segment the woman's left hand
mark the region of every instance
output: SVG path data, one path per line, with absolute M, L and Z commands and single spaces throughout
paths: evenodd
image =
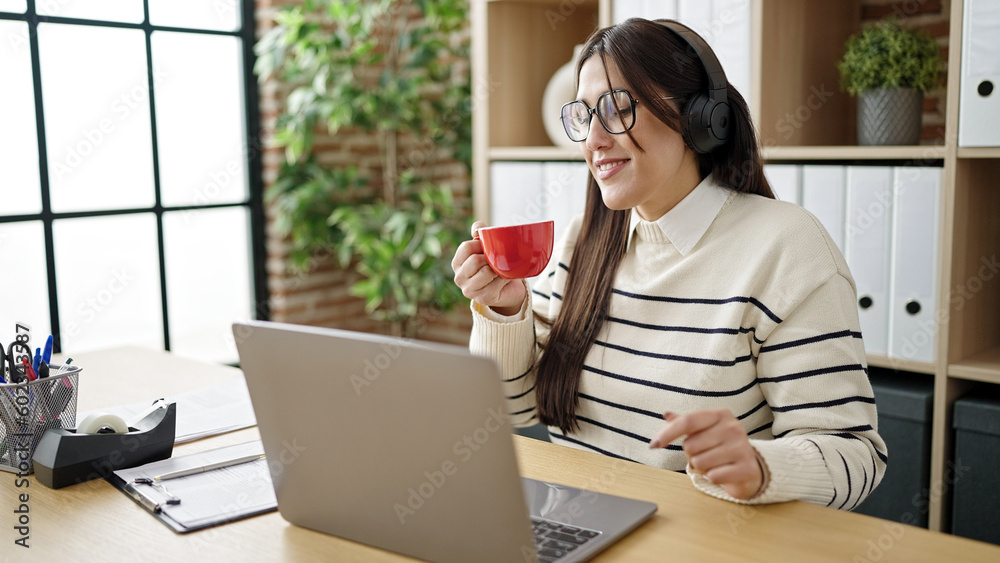
M 687 456 L 690 469 L 705 476 L 735 498 L 745 500 L 757 494 L 763 485 L 764 475 L 755 451 L 744 428 L 728 409 L 712 409 L 683 414 L 665 413 L 666 426 L 650 441 L 650 448 L 665 447 L 682 436 L 686 436 L 683 442 L 683 450 Z

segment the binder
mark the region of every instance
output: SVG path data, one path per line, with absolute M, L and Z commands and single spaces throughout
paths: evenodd
M 643 0 L 644 8 L 643 18 L 652 19 L 665 18 L 670 19 L 679 19 L 679 11 L 682 9 L 681 6 L 686 0 Z
M 805 165 L 802 170 L 802 206 L 818 218 L 842 253 L 845 249 L 844 242 L 846 194 L 846 167 L 837 165 Z
M 769 164 L 764 164 L 764 173 L 777 199 L 801 205 L 801 181 L 802 165 Z
M 543 165 L 542 184 L 542 192 L 545 205 L 545 217 L 554 221 L 554 230 L 557 238 L 565 231 L 573 217 L 584 212 L 588 173 L 587 165 L 582 162 L 547 162 Z
M 1000 94 L 997 90 L 1000 86 L 1000 4 L 994 0 L 966 0 L 964 6 L 959 111 L 958 145 L 965 147 L 991 147 L 1000 146 Z
M 713 3 L 702 0 L 677 0 L 676 13 L 677 20 L 693 29 L 706 40 L 715 52 L 714 34 L 712 28 L 713 14 Z M 647 6 L 659 4 L 654 0 L 647 0 Z M 660 8 L 657 12 L 663 12 Z
M 544 205 L 544 200 L 540 197 L 543 180 L 542 162 L 530 162 L 510 161 L 491 163 L 490 168 L 491 175 L 490 190 L 491 216 L 486 220 L 490 226 L 497 226 L 521 224 L 546 220 Z
M 846 259 L 856 284 L 859 309 L 859 318 L 867 354 L 888 355 L 889 282 L 890 232 L 893 202 L 893 181 L 892 168 L 879 166 L 852 166 L 847 168 L 847 198 L 845 234 Z
M 939 206 L 942 169 L 933 167 L 899 167 L 894 170 L 893 241 L 892 252 L 890 313 L 889 318 L 890 345 L 889 356 L 932 363 L 935 358 L 935 342 L 937 331 L 936 307 L 937 281 L 937 265 L 939 245 Z
M 648 17 L 645 13 L 645 0 L 614 0 L 612 7 L 613 13 L 613 20 L 615 24 L 621 23 L 630 18 L 635 17 Z
M 712 4 L 712 17 L 708 31 L 710 43 L 725 71 L 728 80 L 740 93 L 752 108 L 754 103 L 751 87 L 751 23 L 752 19 L 751 2 L 744 0 L 715 0 Z M 700 2 L 704 0 L 686 0 Z
M 614 0 L 612 6 L 614 24 L 618 24 L 630 18 L 637 17 L 653 20 L 662 18 L 678 20 L 690 27 L 691 23 L 680 19 L 679 15 L 680 5 L 684 0 Z M 701 33 L 701 29 L 696 30 Z

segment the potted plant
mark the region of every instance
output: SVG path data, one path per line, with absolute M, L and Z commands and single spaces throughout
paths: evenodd
M 291 240 L 293 269 L 305 270 L 317 253 L 334 254 L 343 267 L 351 267 L 361 276 L 350 292 L 366 301 L 366 310 L 372 318 L 390 323 L 392 333 L 414 336 L 423 313 L 446 311 L 463 298 L 451 282 L 450 258 L 458 244 L 468 236 L 469 212 L 452 198 L 454 191 L 467 192 L 469 187 L 433 182 L 434 162 L 449 161 L 464 164 L 466 176 L 471 166 L 471 88 L 467 72 L 468 44 L 459 31 L 467 25 L 466 0 L 308 0 L 300 5 L 285 7 L 275 17 L 279 25 L 263 36 L 256 46 L 258 75 L 262 82 L 273 75 L 294 86 L 275 130 L 275 142 L 286 150 L 277 181 L 268 189 L 267 200 L 276 212 L 275 228 Z M 313 154 L 314 133 L 323 130 L 332 135 L 361 131 L 377 137 L 379 167 L 322 164 Z
M 857 117 L 858 145 L 903 145 L 918 144 L 920 139 L 923 94 L 939 84 L 943 63 L 938 46 L 932 36 L 920 30 L 906 29 L 893 20 L 884 20 L 867 27 L 847 40 L 843 57 L 837 66 L 841 76 L 841 88 L 859 99 Z

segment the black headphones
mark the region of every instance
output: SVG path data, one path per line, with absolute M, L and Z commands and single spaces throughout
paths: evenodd
M 682 118 L 684 120 L 683 137 L 688 146 L 697 153 L 708 153 L 725 144 L 730 136 L 730 110 L 727 91 L 728 83 L 722 67 L 709 45 L 696 33 L 688 27 L 673 20 L 654 20 L 681 38 L 697 57 L 706 71 L 709 85 L 708 94 L 697 94 L 690 99 L 683 111 Z

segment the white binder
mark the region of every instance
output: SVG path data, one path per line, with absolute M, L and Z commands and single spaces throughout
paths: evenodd
M 544 202 L 540 195 L 543 182 L 542 173 L 542 163 L 529 161 L 525 162 L 495 162 L 490 165 L 490 216 L 487 223 L 491 226 L 502 226 L 528 223 L 546 220 Z
M 893 237 L 889 326 L 890 340 L 889 356 L 928 362 L 935 360 L 935 339 L 937 332 L 936 306 L 940 187 L 942 169 L 927 167 L 899 167 L 894 170 L 895 197 L 893 208 Z
M 706 40 L 715 51 L 714 36 L 712 25 L 713 13 L 713 2 L 707 2 L 704 0 L 678 0 L 676 10 L 677 14 L 676 19 L 694 30 Z M 647 5 L 656 3 L 647 1 Z
M 892 168 L 879 166 L 852 166 L 847 168 L 847 195 L 845 243 L 845 256 L 856 284 L 859 304 L 859 318 L 867 354 L 888 355 L 889 269 L 890 231 L 893 199 L 892 188 Z
M 673 19 L 677 19 L 677 4 L 678 0 L 613 0 L 612 7 L 612 19 L 615 24 L 619 24 L 630 18 L 636 17 L 650 19 L 666 18 Z
M 846 167 L 838 165 L 804 165 L 802 171 L 802 206 L 816 216 L 820 221 L 842 253 L 845 249 L 844 243 L 845 223 L 846 188 Z
M 542 189 L 543 198 L 545 205 L 545 218 L 554 220 L 554 231 L 557 239 L 568 226 L 571 219 L 584 211 L 588 173 L 587 165 L 582 162 L 546 162 L 543 166 Z
M 1000 3 L 995 0 L 964 0 L 959 113 L 958 144 L 964 147 L 991 147 L 1000 146 L 1000 78 Z
M 674 19 L 679 19 L 679 12 L 682 8 L 680 6 L 688 0 L 643 0 L 644 11 L 643 17 L 650 19 L 657 19 L 661 18 Z
M 777 199 L 801 205 L 802 201 L 801 196 L 801 181 L 802 165 L 773 164 L 764 164 L 764 173 Z
M 713 0 L 712 5 L 712 12 L 706 37 L 708 41 L 723 67 L 729 82 L 739 91 L 749 106 L 753 107 L 751 84 L 751 25 L 752 17 L 751 2 L 744 0 Z M 687 3 L 701 3 L 705 0 L 687 0 Z
M 630 18 L 635 17 L 650 17 L 645 14 L 645 0 L 614 0 L 612 7 L 612 19 L 615 24 L 621 23 Z

